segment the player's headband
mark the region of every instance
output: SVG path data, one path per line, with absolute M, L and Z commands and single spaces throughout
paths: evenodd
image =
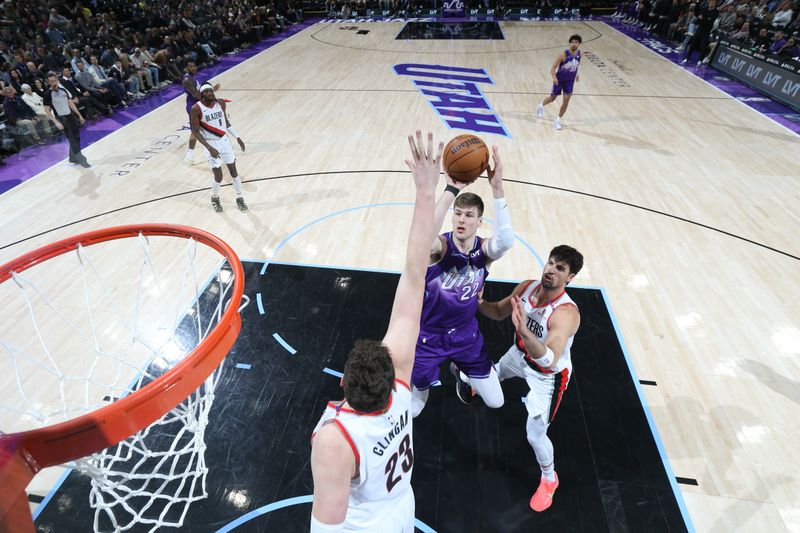
M 200 93 L 202 93 L 207 90 L 209 90 L 213 91 L 213 89 L 212 85 L 206 83 L 206 84 L 201 85 L 200 89 Z

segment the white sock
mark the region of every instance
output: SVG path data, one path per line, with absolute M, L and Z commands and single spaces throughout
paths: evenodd
M 193 158 L 194 152 L 194 150 L 190 148 L 186 150 L 186 158 Z
M 555 481 L 554 464 L 554 452 L 552 443 L 547 436 L 547 429 L 550 423 L 543 419 L 543 414 L 533 418 L 529 416 L 526 423 L 526 428 L 527 438 L 535 453 L 536 458 L 542 471 L 542 476 L 549 481 Z
M 220 187 L 220 183 L 219 183 L 214 179 L 212 177 L 212 196 L 216 197 L 219 196 Z
M 543 478 L 549 481 L 555 481 L 555 477 L 554 464 L 552 463 L 547 466 L 540 466 L 542 473 Z
M 242 177 L 238 176 L 233 178 L 233 184 L 236 195 L 237 198 L 241 198 L 243 195 L 242 187 L 241 182 L 241 178 Z

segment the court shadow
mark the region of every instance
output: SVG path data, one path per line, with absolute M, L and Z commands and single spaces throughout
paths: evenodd
M 745 359 L 740 363 L 741 368 L 746 372 L 752 375 L 761 383 L 796 404 L 800 405 L 800 382 L 791 379 L 783 375 L 779 374 L 772 368 L 760 362 L 749 359 Z
M 248 154 L 255 153 L 276 153 L 284 149 L 299 145 L 299 142 L 294 141 L 286 143 L 276 142 L 249 142 L 244 138 L 246 149 L 242 157 L 246 157 Z M 237 147 L 237 153 L 239 150 L 238 145 Z
M 738 468 L 734 457 L 740 456 L 743 440 L 748 437 L 736 428 L 758 427 L 762 423 L 761 418 L 752 411 L 731 405 L 718 405 L 711 408 L 694 398 L 680 396 L 672 399 L 666 408 L 650 407 L 657 419 L 664 417 L 673 419 L 675 426 L 688 428 L 681 446 L 670 450 L 669 456 L 674 459 L 691 459 L 702 460 L 703 471 L 691 472 L 674 471 L 677 477 L 690 477 L 694 474 L 700 488 L 708 494 L 715 494 L 717 490 L 722 497 L 730 498 L 731 504 L 725 512 L 721 513 L 709 532 L 721 533 L 730 531 L 730 516 L 749 517 L 752 508 L 747 506 L 753 501 L 768 502 L 768 497 L 775 493 L 779 486 L 790 482 L 792 478 L 784 475 L 770 476 L 769 485 L 764 482 L 765 476 L 752 473 L 745 479 L 725 482 L 725 474 Z M 737 489 L 743 486 L 748 488 L 747 493 L 740 493 Z
M 627 149 L 642 150 L 652 152 L 659 155 L 671 157 L 676 156 L 673 152 L 664 149 L 652 143 L 643 140 L 639 138 L 629 137 L 607 133 L 602 133 L 584 129 L 569 125 L 564 126 L 574 132 L 603 140 L 608 144 L 623 147 Z
M 329 200 L 346 198 L 350 195 L 347 191 L 340 189 L 315 189 L 302 193 L 290 194 L 280 197 L 272 198 L 268 201 L 257 204 L 268 208 L 289 207 Z
M 800 144 L 800 137 L 794 134 L 788 133 L 782 133 L 737 125 L 728 124 L 716 122 L 691 119 L 694 123 L 723 127 L 732 130 L 738 134 L 745 132 L 773 139 L 789 142 L 796 144 Z
M 770 492 L 792 481 L 792 477 L 782 474 L 770 476 L 770 486 L 766 487 L 761 479 L 756 480 L 758 487 L 744 495 L 728 499 L 731 503 L 722 510 L 713 524 L 707 529 L 708 533 L 729 533 L 731 529 L 731 522 L 735 521 L 737 531 L 762 531 L 766 530 L 763 523 L 758 526 L 752 523 L 757 515 L 753 511 L 753 502 L 760 502 L 764 500 L 762 494 Z M 772 502 L 763 502 L 766 506 Z M 747 526 L 746 523 L 751 523 L 752 527 Z
M 535 111 L 535 104 L 531 109 L 525 112 L 503 112 L 502 110 L 496 109 L 496 112 L 502 116 L 507 119 L 517 119 L 531 124 L 535 124 L 540 120 L 536 118 Z
M 101 184 L 101 173 L 95 171 L 91 168 L 85 169 L 79 166 L 74 166 L 75 170 L 80 173 L 80 176 L 73 191 L 75 195 L 93 200 L 99 198 L 98 190 Z

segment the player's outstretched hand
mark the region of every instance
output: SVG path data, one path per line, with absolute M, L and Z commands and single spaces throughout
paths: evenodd
M 422 190 L 433 191 L 439 179 L 442 156 L 444 146 L 444 142 L 439 142 L 436 153 L 433 152 L 433 134 L 429 132 L 427 138 L 427 147 L 423 141 L 421 131 L 417 129 L 416 134 L 416 142 L 412 135 L 408 135 L 408 140 L 411 151 L 411 158 L 405 161 L 412 173 L 412 177 L 418 190 Z
M 498 145 L 492 145 L 492 156 L 494 167 L 490 166 L 487 167 L 487 174 L 491 184 L 494 185 L 496 180 L 502 183 L 503 175 L 503 166 L 502 161 L 500 157 Z
M 525 340 L 528 333 L 528 330 L 525 323 L 525 315 L 522 302 L 519 297 L 515 295 L 512 298 L 511 305 L 512 303 L 512 315 L 511 313 L 512 322 L 518 334 Z
M 243 153 L 244 151 L 245 153 L 246 146 L 245 148 L 245 144 L 242 139 L 237 137 L 237 139 L 236 139 Z

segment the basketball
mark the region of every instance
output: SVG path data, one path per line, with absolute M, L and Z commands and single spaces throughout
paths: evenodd
M 444 150 L 444 169 L 456 182 L 471 183 L 488 167 L 489 151 L 486 145 L 479 137 L 469 134 L 464 134 L 453 138 L 446 146 Z

